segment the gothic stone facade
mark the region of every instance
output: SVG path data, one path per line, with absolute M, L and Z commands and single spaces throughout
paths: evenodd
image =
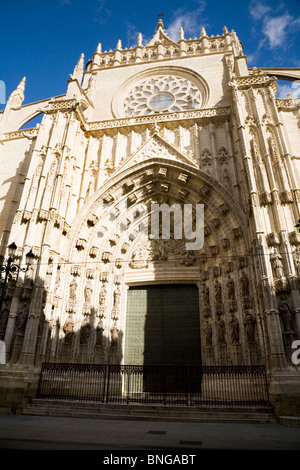
M 1 366 L 1 395 L 10 405 L 33 393 L 42 361 L 101 363 L 121 363 L 124 359 L 127 296 L 130 286 L 158 284 L 195 284 L 198 288 L 202 364 L 230 364 L 243 365 L 263 363 L 267 370 L 271 400 L 279 414 L 300 412 L 300 369 L 291 362 L 292 342 L 300 337 L 300 234 L 295 227 L 299 217 L 300 110 L 296 99 L 275 99 L 277 89 L 275 73 L 249 68 L 238 36 L 224 28 L 222 35 L 208 37 L 203 27 L 200 38 L 185 39 L 182 27 L 177 43 L 168 37 L 160 19 L 154 37 L 145 45 L 140 34 L 136 48 L 123 49 L 120 40 L 114 52 L 102 52 L 100 44 L 85 68 L 83 54 L 70 77 L 66 94 L 23 106 L 25 78 L 11 95 L 0 117 L 1 199 L 1 256 L 6 259 L 8 245 L 14 241 L 17 246 L 16 262 L 22 263 L 30 248 L 36 257 L 31 269 L 18 277 L 15 287 L 9 286 L 1 312 L 0 335 L 6 346 L 7 364 Z M 149 215 L 152 203 L 205 205 L 205 241 L 201 251 L 185 251 L 184 240 L 151 240 L 143 228 L 142 208 Z M 19 130 L 27 120 L 43 112 L 42 123 L 34 128 Z M 118 218 L 121 229 L 117 234 L 112 218 Z M 128 211 L 120 211 L 120 201 L 126 201 Z

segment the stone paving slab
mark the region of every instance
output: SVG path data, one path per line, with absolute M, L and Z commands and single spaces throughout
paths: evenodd
M 69 450 L 82 450 L 143 449 L 174 449 L 213 450 L 300 450 L 300 428 L 291 427 L 280 424 L 248 424 L 212 423 L 136 421 L 57 417 L 13 415 L 0 415 L 0 449 Z

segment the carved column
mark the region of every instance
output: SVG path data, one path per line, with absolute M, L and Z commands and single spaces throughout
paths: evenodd
M 213 123 L 210 123 L 209 126 L 209 130 L 210 136 L 211 146 L 213 157 L 213 172 L 216 178 L 219 179 L 220 175 L 219 176 L 219 171 L 217 157 L 216 137 L 215 134 L 215 128 Z
M 287 364 L 284 346 L 282 338 L 282 334 L 279 316 L 279 311 L 272 309 L 266 312 L 266 320 L 268 331 L 270 347 L 270 361 L 272 369 L 286 368 Z
M 34 365 L 37 336 L 43 300 L 43 287 L 36 284 L 33 290 L 33 296 L 31 301 L 29 313 L 23 344 L 23 346 L 20 359 L 19 358 L 18 364 L 26 366 L 33 367 Z
M 12 299 L 10 311 L 4 340 L 6 349 L 6 362 L 8 363 L 9 361 L 11 349 L 12 341 L 14 333 L 16 320 L 18 312 L 19 306 L 19 299 L 21 288 L 18 284 L 14 291 L 14 295 Z

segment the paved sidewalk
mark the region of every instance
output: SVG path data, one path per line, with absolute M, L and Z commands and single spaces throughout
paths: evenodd
M 174 450 L 187 449 L 196 451 L 217 449 L 224 450 L 300 450 L 300 428 L 289 427 L 278 424 L 246 424 L 204 423 L 153 421 L 141 421 L 55 417 L 12 415 L 0 415 L 0 449 L 39 450 L 149 450 L 169 449 Z

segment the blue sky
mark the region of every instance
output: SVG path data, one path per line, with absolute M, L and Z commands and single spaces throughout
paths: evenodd
M 81 53 L 85 54 L 86 61 L 91 58 L 99 42 L 102 42 L 102 50 L 115 49 L 118 39 L 121 39 L 123 48 L 136 45 L 139 31 L 143 34 L 144 42 L 153 36 L 158 21 L 157 14 L 162 11 L 165 29 L 173 39 L 177 39 L 179 27 L 183 26 L 186 38 L 200 36 L 201 27 L 205 26 L 208 36 L 222 34 L 223 25 L 227 26 L 229 30 L 234 29 L 242 42 L 249 66 L 273 66 L 300 67 L 300 0 L 285 0 L 281 2 L 254 0 L 250 1 L 238 0 L 192 0 L 152 1 L 64 0 L 32 0 L 24 1 L 0 0 L 1 23 L 0 78 L 6 85 L 6 99 L 23 77 L 27 76 L 24 104 L 65 93 L 69 76 L 78 60 Z M 292 85 L 287 81 L 280 89 L 280 95 L 284 97 Z

